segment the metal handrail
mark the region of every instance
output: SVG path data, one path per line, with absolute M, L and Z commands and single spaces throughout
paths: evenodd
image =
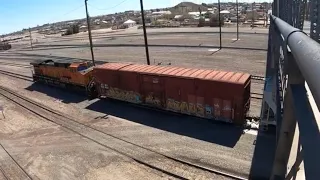
M 302 160 L 304 161 L 304 170 L 306 179 L 319 179 L 320 175 L 318 168 L 320 165 L 320 157 L 317 152 L 320 152 L 320 138 L 319 123 L 316 121 L 314 112 L 311 107 L 305 86 L 306 81 L 319 110 L 320 108 L 320 84 L 319 80 L 320 76 L 320 44 L 312 39 L 303 31 L 292 26 L 278 17 L 271 15 L 271 20 L 270 24 L 273 25 L 271 29 L 273 34 L 274 39 L 271 43 L 271 50 L 275 47 L 275 56 L 273 60 L 276 65 L 283 63 L 284 71 L 286 76 L 280 77 L 280 82 L 288 77 L 287 86 L 284 96 L 283 116 L 279 130 L 279 140 L 277 143 L 276 157 L 274 163 L 272 179 L 280 178 L 281 179 L 290 179 L 299 166 Z M 287 169 L 290 152 L 294 137 L 296 125 L 298 125 L 299 132 L 298 141 L 297 157 L 296 161 L 292 167 L 289 174 L 287 174 Z M 279 53 L 285 53 L 279 59 Z M 283 52 L 279 51 L 280 47 Z
M 309 87 L 312 94 L 317 105 L 318 109 L 320 109 L 320 84 L 319 80 L 320 76 L 320 44 L 312 39 L 308 36 L 301 30 L 293 27 L 284 21 L 279 18 L 275 16 L 271 15 L 272 19 L 276 25 L 276 27 L 282 35 L 287 43 L 295 60 Z

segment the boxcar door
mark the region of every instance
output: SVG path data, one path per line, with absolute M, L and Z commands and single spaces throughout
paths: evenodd
M 165 86 L 165 91 L 166 105 L 166 109 L 172 111 L 177 112 L 181 112 L 181 80 L 178 79 L 180 78 L 172 77 L 166 77 Z
M 221 99 L 217 98 L 213 98 L 213 107 L 214 115 L 215 119 L 220 120 L 222 115 L 221 110 L 222 110 L 222 106 Z
M 180 104 L 181 113 L 193 115 L 196 115 L 197 110 L 196 108 L 197 98 L 195 94 L 195 88 L 194 79 L 181 79 L 183 78 L 179 79 L 180 83 L 181 97 L 181 106 Z
M 100 79 L 99 80 L 101 84 L 101 86 L 100 88 L 103 96 L 104 94 L 108 97 L 121 100 L 121 94 L 119 90 L 119 76 L 117 72 L 111 71 L 101 71 L 100 69 L 99 74 Z
M 228 122 L 230 122 L 232 119 L 233 114 L 232 109 L 232 102 L 229 100 L 223 100 L 223 104 L 222 113 L 223 119 Z
M 196 116 L 203 117 L 212 118 L 212 107 L 207 105 L 210 103 L 206 103 L 207 96 L 208 92 L 208 88 L 210 88 L 209 84 L 207 82 L 200 79 L 195 79 L 196 101 L 196 107 L 197 113 L 196 111 Z
M 142 93 L 144 97 L 144 101 L 146 104 L 160 108 L 161 108 L 165 107 L 164 94 L 164 78 L 158 77 L 160 76 L 146 75 L 141 75 L 141 87 Z

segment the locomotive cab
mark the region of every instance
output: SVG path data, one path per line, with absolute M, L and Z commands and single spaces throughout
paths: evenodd
M 74 63 L 70 64 L 70 66 L 68 67 L 70 71 L 71 72 L 73 73 L 86 71 L 87 70 L 91 68 L 92 66 L 93 68 L 93 64 L 90 62 L 81 62 L 79 63 Z

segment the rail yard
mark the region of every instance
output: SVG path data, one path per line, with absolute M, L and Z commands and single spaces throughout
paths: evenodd
M 175 67 L 246 73 L 251 75 L 251 99 L 246 126 L 240 126 L 149 108 L 144 108 L 116 100 L 96 99 L 89 100 L 86 96 L 62 89 L 32 82 L 34 70 L 30 63 L 36 60 L 51 60 L 59 62 L 90 61 L 91 57 L 86 33 L 65 37 L 47 37 L 39 40 L 32 48 L 21 42 L 12 43 L 12 50 L 0 52 L 0 106 L 3 110 L 3 118 L 0 113 L 1 126 L 0 131 L 1 136 L 0 159 L 2 179 L 243 179 L 268 177 L 272 161 L 275 136 L 259 131 L 257 126 L 260 113 L 262 93 L 264 82 L 267 43 L 268 38 L 266 29 L 241 29 L 240 40 L 235 42 L 234 28 L 223 28 L 222 47 L 219 51 L 219 36 L 215 28 L 181 29 L 153 29 L 148 31 L 151 64 L 160 67 Z M 94 49 L 96 64 L 113 63 L 146 64 L 142 30 L 129 30 L 110 33 L 93 33 Z

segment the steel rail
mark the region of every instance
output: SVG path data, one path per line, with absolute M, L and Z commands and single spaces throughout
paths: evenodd
M 20 74 L 10 72 L 6 71 L 0 70 L 0 74 L 1 74 L 12 77 L 19 79 L 25 80 L 28 81 L 33 82 L 33 78 L 30 76 L 28 76 Z

